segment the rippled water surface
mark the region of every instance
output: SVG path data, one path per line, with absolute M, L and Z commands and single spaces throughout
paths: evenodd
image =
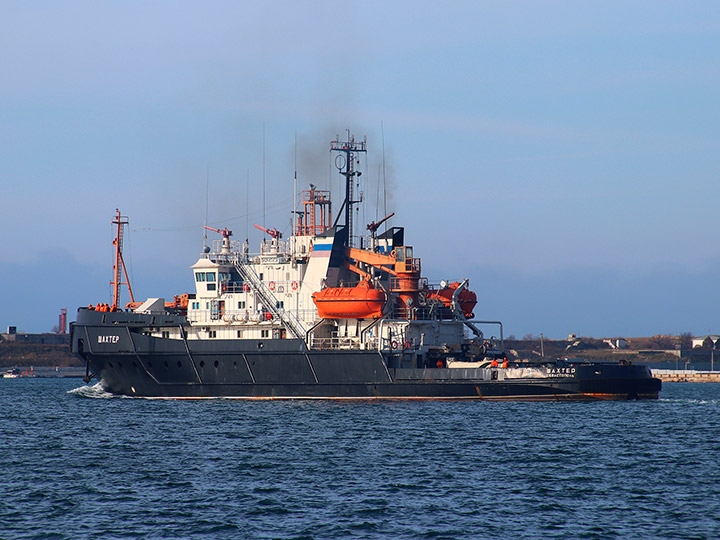
M 35 379 L 0 379 L 0 539 L 173 538 L 212 539 L 269 538 L 321 539 L 358 538 L 720 538 L 720 384 L 666 383 L 660 401 L 593 403 L 353 402 L 298 401 L 250 402 L 224 400 L 164 401 L 108 397 L 73 380 Z

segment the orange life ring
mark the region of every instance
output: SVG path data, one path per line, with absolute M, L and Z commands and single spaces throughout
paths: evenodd
M 411 348 L 411 344 L 410 341 L 405 341 L 403 345 L 404 350 L 407 350 Z
M 244 283 L 243 285 L 243 289 L 246 293 L 247 292 L 250 290 L 250 286 L 246 283 Z
M 269 288 L 272 292 L 275 288 L 275 283 L 274 281 L 270 281 L 268 285 Z
M 291 285 L 291 286 L 293 290 L 297 290 L 298 289 L 298 285 L 297 281 L 293 281 Z

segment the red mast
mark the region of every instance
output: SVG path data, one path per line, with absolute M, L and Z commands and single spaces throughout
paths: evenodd
M 116 215 L 111 223 L 117 226 L 116 238 L 112 241 L 115 248 L 115 255 L 113 269 L 113 280 L 111 283 L 113 290 L 113 302 L 111 308 L 112 312 L 117 309 L 120 296 L 120 285 L 126 284 L 130 295 L 131 302 L 134 302 L 134 299 L 122 253 L 123 247 L 123 226 L 129 224 L 129 219 L 125 216 L 121 216 L 120 211 L 116 208 Z M 125 282 L 121 282 L 120 267 L 122 267 Z

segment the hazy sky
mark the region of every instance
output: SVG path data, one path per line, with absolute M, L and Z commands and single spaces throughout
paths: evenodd
M 337 190 L 340 181 L 332 171 L 329 141 L 349 128 L 357 137 L 368 136 L 368 156 L 361 164 L 367 206 L 359 221 L 369 223 L 385 210 L 377 211 L 384 131 L 388 206 L 432 281 L 468 277 L 479 296 L 478 318 L 504 320 L 507 334 L 626 336 L 684 332 L 718 332 L 720 125 L 720 4 L 716 2 L 229 2 L 0 2 L 0 181 L 2 188 L 0 271 L 0 331 L 13 323 L 22 331 L 50 331 L 62 306 L 69 309 L 71 320 L 78 305 L 110 300 L 112 219 L 116 207 L 131 219 L 126 252 L 137 297 L 166 296 L 194 290 L 189 267 L 200 253 L 209 170 L 209 224 L 233 229 L 237 238 L 245 238 L 247 221 L 288 230 L 295 163 L 301 187 L 311 182 Z M 263 217 L 263 174 L 266 186 L 266 211 Z M 255 249 L 261 235 L 249 232 Z

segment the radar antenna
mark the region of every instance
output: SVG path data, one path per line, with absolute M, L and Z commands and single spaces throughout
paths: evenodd
M 347 140 L 343 142 L 339 141 L 339 136 L 336 141 L 331 141 L 330 151 L 339 152 L 335 160 L 336 167 L 342 175 L 346 177 L 346 192 L 344 201 L 340 211 L 342 211 L 343 206 L 345 210 L 345 224 L 347 229 L 348 239 L 348 246 L 352 247 L 353 243 L 353 216 L 352 209 L 353 205 L 362 202 L 361 200 L 353 200 L 354 182 L 354 177 L 360 177 L 362 173 L 355 170 L 355 165 L 357 154 L 366 152 L 366 140 L 357 142 L 347 129 Z

